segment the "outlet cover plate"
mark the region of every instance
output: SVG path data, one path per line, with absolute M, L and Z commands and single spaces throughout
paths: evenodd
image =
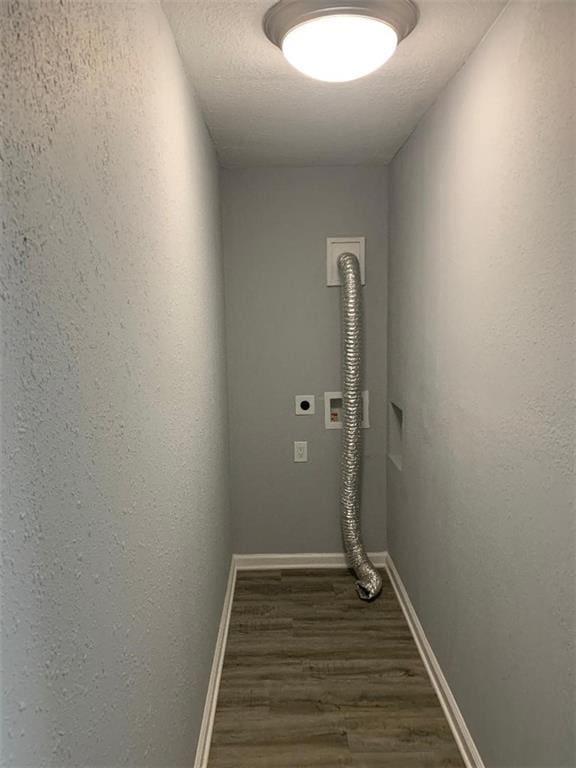
M 327 286 L 337 286 L 341 285 L 337 264 L 337 260 L 341 254 L 349 252 L 355 254 L 358 258 L 360 267 L 361 279 L 361 284 L 365 285 L 365 236 L 351 236 L 349 237 L 327 237 L 327 244 L 326 262 L 327 272 Z
M 303 463 L 308 462 L 308 441 L 294 441 L 294 463 Z

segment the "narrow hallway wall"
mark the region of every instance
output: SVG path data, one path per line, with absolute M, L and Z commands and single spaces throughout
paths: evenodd
M 2 425 L 2 766 L 191 766 L 229 564 L 223 298 L 219 249 L 217 169 L 211 143 L 191 97 L 163 12 L 155 2 L 0 2 L 1 223 Z
M 236 552 L 342 552 L 339 519 L 340 430 L 325 430 L 323 392 L 340 390 L 340 336 L 339 287 L 326 287 L 326 237 L 331 236 L 366 235 L 367 284 L 364 289 L 366 332 L 366 388 L 370 389 L 371 428 L 363 431 L 365 446 L 362 517 L 366 546 L 374 551 L 385 548 L 385 479 L 386 367 L 387 178 L 385 168 L 335 167 L 279 168 L 224 170 L 221 175 L 230 405 L 232 501 Z M 294 395 L 316 394 L 316 415 L 295 416 Z M 309 441 L 309 463 L 293 463 L 293 443 L 296 439 Z
M 390 344 L 389 398 L 404 409 L 403 471 L 389 461 L 388 546 L 488 768 L 567 768 L 575 766 L 575 517 L 574 500 L 575 412 L 574 306 L 575 230 L 575 5 L 570 2 L 512 2 L 395 159 L 391 167 Z

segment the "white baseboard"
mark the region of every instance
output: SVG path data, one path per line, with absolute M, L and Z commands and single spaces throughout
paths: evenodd
M 485 768 L 483 761 L 470 733 L 453 694 L 421 624 L 402 581 L 389 554 L 385 555 L 385 566 L 398 599 L 436 693 L 467 768 Z
M 223 605 L 196 754 L 194 768 L 207 768 L 211 740 L 227 639 L 237 570 L 253 570 L 346 567 L 345 555 L 340 553 L 296 553 L 292 554 L 251 554 L 233 555 Z M 374 565 L 386 569 L 420 654 L 467 768 L 485 768 L 484 764 L 430 644 L 395 566 L 387 552 L 368 553 Z
M 291 569 L 300 568 L 345 568 L 347 564 L 344 553 L 295 553 L 293 554 L 240 554 L 234 555 L 237 570 Z M 385 552 L 373 552 L 368 554 L 375 566 L 380 567 L 385 567 Z
M 206 697 L 194 764 L 194 768 L 206 768 L 208 761 L 220 682 L 226 646 L 236 578 L 236 568 L 235 557 L 233 554 L 231 562 L 227 586 L 224 598 L 219 628 L 213 658 L 210 677 Z

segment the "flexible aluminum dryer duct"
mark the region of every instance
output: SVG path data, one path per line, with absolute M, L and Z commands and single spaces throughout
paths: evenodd
M 365 600 L 371 600 L 378 596 L 382 588 L 381 576 L 368 558 L 361 539 L 360 522 L 360 489 L 362 398 L 361 384 L 362 348 L 361 285 L 359 262 L 355 254 L 345 253 L 338 258 L 338 269 L 341 281 L 342 380 L 343 406 L 341 493 L 341 524 L 344 546 L 348 562 L 357 577 L 356 585 L 359 597 Z

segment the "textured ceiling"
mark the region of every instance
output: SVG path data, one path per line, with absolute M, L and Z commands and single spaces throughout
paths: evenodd
M 360 80 L 341 84 L 323 83 L 309 79 L 292 69 L 279 50 L 268 41 L 262 31 L 262 17 L 273 0 L 164 0 L 163 5 L 202 108 L 223 166 L 276 165 L 283 164 L 300 165 L 385 164 L 393 157 L 442 88 L 463 63 L 484 35 L 505 3 L 491 0 L 455 0 L 451 2 L 419 0 L 420 20 L 414 32 L 401 43 L 395 55 L 382 69 Z

